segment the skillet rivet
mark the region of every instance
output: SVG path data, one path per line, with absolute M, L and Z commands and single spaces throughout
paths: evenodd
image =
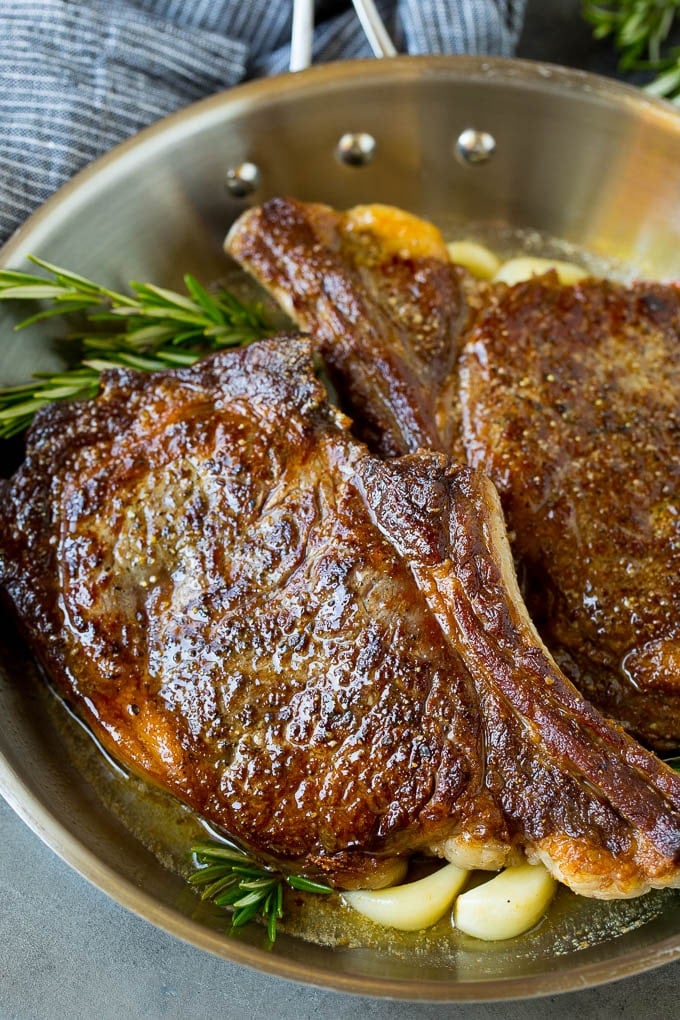
M 455 149 L 456 156 L 459 161 L 466 164 L 477 164 L 485 162 L 495 153 L 496 143 L 493 136 L 487 132 L 469 128 L 462 131 L 456 142 Z
M 259 167 L 255 164 L 250 162 L 245 162 L 235 167 L 232 167 L 227 170 L 225 183 L 228 190 L 233 197 L 242 198 L 246 197 L 254 192 L 260 184 L 261 174 Z
M 364 166 L 371 162 L 376 152 L 377 144 L 373 136 L 365 132 L 345 133 L 340 139 L 336 148 L 336 155 L 339 160 L 349 166 Z

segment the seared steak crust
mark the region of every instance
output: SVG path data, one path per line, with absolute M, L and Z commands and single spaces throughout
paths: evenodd
M 598 896 L 630 895 L 680 881 L 680 778 L 584 702 L 542 648 L 519 598 L 495 489 L 483 475 L 432 453 L 381 462 L 347 432 L 347 420 L 331 408 L 313 374 L 311 344 L 289 337 L 218 356 L 187 370 L 152 375 L 112 372 L 99 399 L 44 410 L 30 435 L 26 462 L 10 483 L 0 514 L 0 579 L 37 654 L 54 682 L 118 759 L 161 785 L 260 854 L 347 885 L 377 885 L 389 877 L 393 857 L 431 846 L 455 859 L 496 847 L 495 867 L 522 850 L 579 890 Z
M 549 275 L 502 291 L 479 319 L 464 350 L 461 369 L 466 444 L 469 462 L 488 472 L 500 491 L 516 554 L 526 574 L 528 609 L 561 666 L 594 703 L 656 748 L 675 748 L 680 742 L 680 340 L 680 286 L 636 283 L 631 288 L 598 279 L 565 288 Z
M 355 462 L 366 450 L 351 439 L 313 374 L 310 344 L 285 338 L 221 357 L 177 373 L 112 373 L 97 401 L 54 407 L 41 415 L 31 434 L 25 463 L 14 481 L 2 512 L 2 580 L 48 673 L 118 758 L 166 787 L 205 816 L 258 851 L 328 871 L 348 885 L 357 870 L 363 884 L 380 881 L 383 865 L 369 854 L 416 847 L 451 831 L 483 786 L 481 728 L 470 678 L 450 653 L 409 571 L 374 524 L 351 480 Z
M 277 197 L 243 215 L 232 228 L 226 242 L 226 249 L 268 289 L 301 329 L 312 334 L 334 382 L 361 435 L 375 451 L 387 455 L 404 454 L 422 447 L 450 453 L 460 434 L 457 361 L 461 340 L 470 324 L 481 288 L 464 270 L 451 264 L 441 235 L 431 224 L 395 209 L 378 205 L 357 207 L 343 214 L 326 206 Z
M 541 859 L 559 879 L 585 895 L 605 896 L 628 895 L 641 891 L 640 874 L 656 871 L 663 859 L 680 861 L 680 777 L 591 707 L 560 671 L 541 642 L 527 614 L 518 589 L 497 493 L 488 480 L 469 470 L 448 466 L 444 458 L 422 455 L 388 463 L 364 459 L 358 466 L 362 487 L 378 521 L 408 565 L 449 643 L 461 657 L 474 680 L 484 728 L 486 787 L 501 808 L 510 833 L 532 860 Z

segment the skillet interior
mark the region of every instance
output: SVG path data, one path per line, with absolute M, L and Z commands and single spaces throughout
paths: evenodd
M 377 199 L 409 208 L 453 232 L 472 222 L 480 235 L 511 228 L 559 237 L 606 260 L 622 260 L 641 276 L 680 277 L 680 206 L 677 201 L 677 167 L 680 163 L 680 119 L 671 108 L 624 87 L 584 74 L 524 62 L 463 58 L 409 58 L 322 67 L 273 81 L 257 82 L 210 99 L 142 133 L 82 173 L 39 211 L 2 250 L 0 266 L 20 266 L 30 252 L 120 288 L 132 277 L 178 287 L 185 271 L 210 281 L 226 273 L 221 244 L 228 225 L 247 203 L 230 197 L 223 184 L 226 170 L 248 160 L 260 166 L 263 181 L 249 203 L 281 192 L 342 207 Z M 67 861 L 124 905 L 182 938 L 225 957 L 277 974 L 347 991 L 415 999 L 476 1000 L 546 994 L 622 977 L 680 955 L 680 904 L 671 902 L 656 920 L 619 938 L 563 956 L 518 959 L 512 943 L 487 951 L 463 951 L 455 969 L 387 959 L 377 952 L 329 950 L 280 936 L 273 952 L 262 951 L 259 928 L 230 941 L 196 919 L 183 882 L 164 868 L 99 801 L 77 767 L 68 760 L 31 666 L 5 618 L 6 641 L 0 664 L 0 791 L 35 831 Z M 9 383 L 59 363 L 45 342 L 60 329 L 55 323 L 12 338 L 6 333 L 22 312 L 0 307 L 4 343 L 0 383 Z M 468 127 L 491 132 L 498 146 L 491 161 L 473 167 L 454 158 L 455 139 Z M 374 161 L 362 168 L 344 166 L 335 156 L 337 141 L 347 131 L 368 131 L 378 141 Z

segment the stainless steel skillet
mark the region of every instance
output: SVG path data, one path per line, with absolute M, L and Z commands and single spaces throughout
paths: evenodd
M 244 206 L 279 192 L 343 206 L 368 201 L 392 202 L 434 219 L 450 233 L 498 237 L 525 231 L 530 245 L 555 236 L 608 260 L 623 260 L 637 274 L 680 277 L 680 117 L 669 107 L 622 86 L 576 72 L 524 62 L 462 58 L 409 58 L 327 66 L 243 86 L 204 102 L 142 133 L 85 171 L 35 214 L 0 253 L 0 265 L 20 266 L 29 251 L 119 287 L 132 277 L 175 286 L 187 270 L 209 280 L 225 273 L 221 244 L 228 225 Z M 477 1000 L 546 994 L 611 980 L 680 956 L 680 903 L 671 897 L 647 924 L 575 950 L 542 943 L 531 951 L 509 943 L 492 951 L 466 947 L 443 965 L 433 954 L 425 964 L 381 950 L 332 949 L 281 936 L 272 952 L 263 950 L 257 928 L 234 942 L 194 916 L 195 906 L 182 881 L 163 867 L 99 797 L 87 771 L 65 753 L 63 733 L 5 617 L 6 640 L 0 666 L 0 790 L 31 827 L 72 865 L 123 904 L 180 937 L 227 958 L 283 976 L 348 991 L 412 999 Z M 2 307 L 3 350 L 0 373 L 3 384 L 54 362 L 45 330 L 5 340 L 13 315 Z

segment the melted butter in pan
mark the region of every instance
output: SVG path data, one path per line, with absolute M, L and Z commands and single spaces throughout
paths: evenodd
M 429 930 L 409 933 L 382 928 L 342 904 L 338 895 L 323 897 L 286 890 L 284 919 L 279 923 L 279 931 L 316 944 L 349 950 L 371 950 L 403 960 L 416 960 L 424 966 L 454 968 L 460 977 L 482 977 L 487 967 L 492 974 L 500 957 L 518 961 L 547 959 L 600 945 L 651 922 L 671 906 L 680 903 L 680 892 L 654 891 L 634 900 L 600 901 L 582 898 L 561 887 L 546 917 L 533 930 L 506 943 L 485 943 L 455 931 L 448 915 Z M 136 777 L 127 775 L 103 752 L 86 727 L 67 710 L 60 698 L 39 684 L 49 714 L 73 762 L 102 802 L 158 861 L 160 866 L 187 879 L 193 870 L 189 852 L 190 845 L 211 835 L 197 816 L 167 793 Z M 227 915 L 211 904 L 202 903 L 188 884 L 177 905 L 179 910 L 213 929 L 227 931 L 229 924 Z M 472 880 L 485 880 L 481 873 Z

